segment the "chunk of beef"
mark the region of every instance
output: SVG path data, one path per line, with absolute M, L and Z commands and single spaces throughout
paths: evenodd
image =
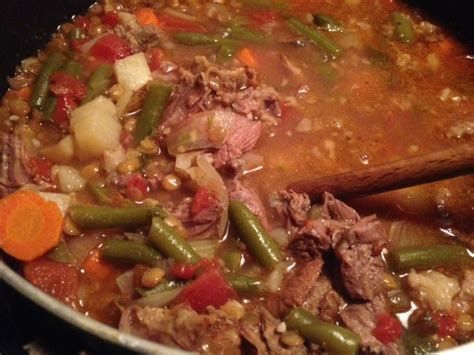
M 363 304 L 357 304 L 349 305 L 340 312 L 340 316 L 345 325 L 361 337 L 362 341 L 361 345 L 363 350 L 370 353 L 399 354 L 400 351 L 397 343 L 391 343 L 387 346 L 378 340 L 372 333 L 376 326 L 377 316 L 381 314 L 387 313 L 384 301 L 381 297 L 377 297 L 371 302 Z
M 0 159 L 1 157 L 0 166 L 0 193 L 6 194 L 13 189 L 20 187 L 32 181 L 27 163 L 28 157 L 19 137 L 9 134 L 3 133 L 0 137 Z
M 333 287 L 329 278 L 325 275 L 320 275 L 316 282 L 316 286 L 311 291 L 302 306 L 305 309 L 316 315 L 324 321 L 335 322 L 338 318 L 339 310 L 345 305 L 345 301 Z
M 278 193 L 278 198 L 271 203 L 271 207 L 275 208 L 280 218 L 286 221 L 287 227 L 294 224 L 298 226 L 304 225 L 308 218 L 308 213 L 311 207 L 311 202 L 307 194 L 300 194 L 295 192 L 291 190 L 283 190 Z
M 205 346 L 213 353 L 224 353 L 229 352 L 234 353 L 238 352 L 240 345 L 240 338 L 237 323 L 224 312 L 220 310 L 215 310 L 211 306 L 206 314 L 199 314 L 188 307 L 180 305 L 170 309 L 151 307 L 130 306 L 123 311 L 119 326 L 119 329 L 127 333 L 162 343 L 168 345 L 192 351 L 199 351 Z
M 336 199 L 332 194 L 325 192 L 323 196 L 323 217 L 327 219 L 331 219 L 339 221 L 349 221 L 354 222 L 359 220 L 360 218 L 359 214 L 352 208 L 341 201 Z
M 251 117 L 262 117 L 264 113 L 269 112 L 275 116 L 281 116 L 281 109 L 278 102 L 278 96 L 276 92 L 273 88 L 266 86 L 259 88 L 249 88 L 239 92 L 225 92 L 221 95 L 217 97 L 217 101 L 220 103 L 230 107 L 236 112 Z
M 349 248 L 339 248 L 336 253 L 340 262 L 340 268 L 344 285 L 350 296 L 354 298 L 366 300 L 371 300 L 382 291 L 384 265 L 380 255 L 374 257 L 372 254 L 372 247 L 368 244 L 359 244 Z
M 296 306 L 302 306 L 307 300 L 309 295 L 315 287 L 319 287 L 317 281 L 322 271 L 322 267 L 324 263 L 322 259 L 318 258 L 305 263 L 297 265 L 293 271 L 285 277 L 280 293 L 282 301 L 284 304 L 291 307 Z
M 257 216 L 262 223 L 264 227 L 268 227 L 268 222 L 264 206 L 260 198 L 256 192 L 246 187 L 238 180 L 234 179 L 228 189 L 229 193 L 229 200 L 236 200 L 242 202 L 251 212 Z
M 240 157 L 246 152 L 251 150 L 256 144 L 261 135 L 262 127 L 261 123 L 257 121 L 252 121 L 242 117 L 234 121 L 234 122 L 230 128 L 228 136 L 223 145 L 214 155 L 214 165 L 216 168 L 220 168 Z
M 121 23 L 114 28 L 114 32 L 119 36 L 126 40 L 130 46 L 131 49 L 136 52 L 142 51 L 143 52 L 150 48 L 155 47 L 159 44 L 168 40 L 164 32 L 156 26 L 151 25 L 141 26 L 136 20 L 135 16 L 127 12 L 119 12 L 118 15 Z
M 284 346 L 281 342 L 281 334 L 276 330 L 281 321 L 271 315 L 269 311 L 263 307 L 258 306 L 253 309 L 246 312 L 246 316 L 240 321 L 240 327 L 242 336 L 251 344 L 255 347 L 258 355 L 275 354 L 288 355 L 295 354 L 304 354 L 306 351 L 304 345 L 290 347 Z

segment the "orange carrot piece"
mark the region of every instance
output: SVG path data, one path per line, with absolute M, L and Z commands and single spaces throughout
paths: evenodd
M 114 268 L 113 265 L 102 259 L 99 249 L 94 249 L 83 262 L 82 267 L 86 274 L 93 279 L 98 281 L 103 280 L 109 276 L 113 272 Z
M 0 248 L 10 255 L 22 261 L 30 261 L 41 256 L 54 247 L 59 244 L 62 231 L 64 218 L 58 206 L 53 202 L 46 201 L 33 191 L 25 190 L 21 190 L 10 195 L 0 201 Z
M 248 48 L 243 48 L 237 52 L 237 57 L 241 62 L 249 67 L 253 68 L 257 67 L 257 60 L 256 60 L 254 55 L 250 49 Z
M 32 91 L 32 90 L 30 86 L 26 86 L 16 91 L 18 96 L 23 99 L 23 100 L 28 101 L 31 95 Z
M 150 25 L 159 26 L 159 21 L 157 17 L 153 8 L 147 7 L 141 7 L 143 8 L 138 8 L 134 13 L 138 23 L 142 26 Z

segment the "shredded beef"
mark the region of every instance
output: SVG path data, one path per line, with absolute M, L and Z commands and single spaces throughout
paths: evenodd
M 297 266 L 296 266 L 294 271 L 286 276 L 280 292 L 283 303 L 288 306 L 302 306 L 307 300 L 308 296 L 315 287 L 317 287 L 317 281 L 321 272 L 324 261 L 319 258 Z
M 9 134 L 3 133 L 0 137 L 0 183 L 0 197 L 1 197 L 14 189 L 22 186 L 32 181 L 28 167 L 27 162 L 28 157 L 19 137 Z
M 275 208 L 280 218 L 287 221 L 287 227 L 293 224 L 300 226 L 304 225 L 308 218 L 308 213 L 311 207 L 311 202 L 307 194 L 300 194 L 295 192 L 291 190 L 283 190 L 278 193 L 278 198 L 271 203 L 271 207 Z
M 246 316 L 240 321 L 240 327 L 242 336 L 251 344 L 255 347 L 258 355 L 276 354 L 289 355 L 304 354 L 306 351 L 304 345 L 289 347 L 284 346 L 280 340 L 282 334 L 275 331 L 281 321 L 271 315 L 269 311 L 263 307 L 257 307 L 256 308 L 246 312 Z
M 333 219 L 339 221 L 350 221 L 354 222 L 359 220 L 361 218 L 356 211 L 341 201 L 336 199 L 332 194 L 325 192 L 323 196 L 323 217 L 327 219 Z
M 179 347 L 186 350 L 195 351 L 200 351 L 203 346 L 207 346 L 214 353 L 224 353 L 228 351 L 234 353 L 238 352 L 240 345 L 240 338 L 237 323 L 226 314 L 225 312 L 209 307 L 208 312 L 204 314 L 199 314 L 192 310 L 187 306 L 180 305 L 170 309 L 151 307 L 130 306 L 123 311 L 119 326 L 119 329 L 125 332 L 170 346 Z
M 318 316 L 320 318 L 325 321 L 331 322 L 335 322 L 338 317 L 339 311 L 345 303 L 344 299 L 339 294 L 333 287 L 329 278 L 325 275 L 320 275 L 316 282 L 316 287 L 314 287 L 308 295 L 303 305 L 303 308 Z

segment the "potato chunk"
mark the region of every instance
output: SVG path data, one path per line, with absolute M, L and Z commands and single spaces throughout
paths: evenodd
M 117 78 L 119 84 L 126 88 L 134 91 L 138 90 L 143 87 L 146 83 L 152 79 L 150 70 L 144 53 L 138 53 L 116 61 L 114 65 Z
M 76 146 L 76 154 L 81 160 L 85 160 L 102 157 L 105 150 L 112 150 L 120 144 L 119 140 L 121 135 L 122 127 L 117 117 L 117 113 L 115 105 L 107 98 L 100 96 L 92 101 L 78 108 L 71 112 L 71 128 L 73 132 Z

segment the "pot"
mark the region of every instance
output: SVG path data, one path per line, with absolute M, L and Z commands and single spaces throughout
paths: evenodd
M 13 269 L 0 255 L 0 277 L 8 286 L 6 290 L 10 299 L 14 300 L 13 310 L 12 314 L 26 313 L 29 321 L 33 322 L 36 327 L 49 329 L 51 326 L 59 342 L 67 341 L 68 337 L 83 346 L 99 353 L 153 353 L 174 355 L 187 353 L 122 333 L 116 329 L 98 322 L 79 313 L 57 301 L 30 284 Z M 12 0 L 3 2 L 0 17 L 1 28 L 0 41 L 3 52 L 0 58 L 0 95 L 6 90 L 7 84 L 4 78 L 13 74 L 15 67 L 21 59 L 32 55 L 48 41 L 51 33 L 55 31 L 56 26 L 70 18 L 74 14 L 81 14 L 94 2 L 90 0 L 49 0 L 48 2 L 31 0 Z M 474 23 L 472 19 L 474 4 L 471 0 L 459 0 L 452 4 L 440 1 L 410 0 L 411 4 L 419 7 L 437 22 L 452 30 L 463 41 L 472 48 L 474 43 Z M 474 342 L 445 352 L 445 354 L 474 354 Z M 2 338 L 9 342 L 9 330 L 5 329 L 0 336 L 0 342 L 3 346 Z M 0 351 L 8 352 L 0 347 Z M 0 284 L 0 298 L 2 289 Z

